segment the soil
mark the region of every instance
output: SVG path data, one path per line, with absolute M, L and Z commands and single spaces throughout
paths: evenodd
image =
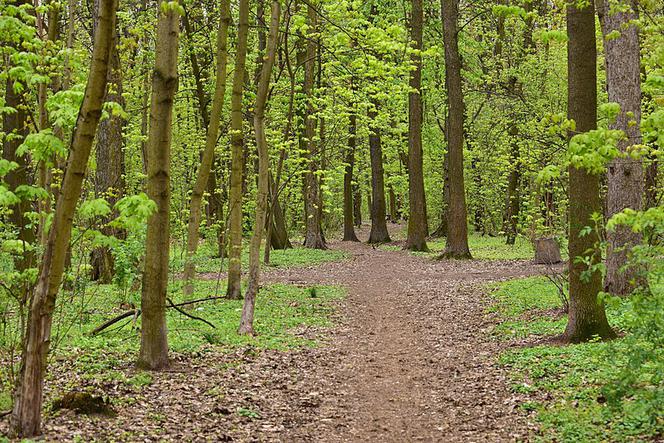
M 264 280 L 300 284 L 340 284 L 348 289 L 348 297 L 338 304 L 335 327 L 325 331 L 303 330 L 301 334 L 321 336 L 320 347 L 287 352 L 259 351 L 247 348 L 224 354 L 211 352 L 197 357 L 176 356 L 172 371 L 154 374 L 154 382 L 137 393 L 107 392 L 114 397 L 132 397 L 136 400 L 116 407 L 118 417 L 84 416 L 65 411 L 44 421 L 45 439 L 50 441 L 71 440 L 78 436 L 87 441 L 182 441 L 389 442 L 493 442 L 530 440 L 536 431 L 531 416 L 517 407 L 524 400 L 510 389 L 506 372 L 496 363 L 498 355 L 508 344 L 497 341 L 490 336 L 496 321 L 486 310 L 490 303 L 486 283 L 546 272 L 547 268 L 524 261 L 436 261 L 401 251 L 388 251 L 361 243 L 337 243 L 330 246 L 349 252 L 350 259 L 307 268 L 268 270 Z M 359 238 L 366 238 L 368 233 L 362 230 Z

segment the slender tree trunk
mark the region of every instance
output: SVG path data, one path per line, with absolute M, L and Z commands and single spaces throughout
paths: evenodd
M 318 164 L 316 158 L 319 154 L 315 140 L 316 124 L 313 94 L 313 90 L 315 78 L 316 49 L 317 43 L 311 35 L 317 32 L 317 13 L 313 5 L 308 5 L 308 18 L 310 38 L 307 39 L 306 46 L 304 93 L 307 98 L 307 105 L 305 117 L 305 137 L 306 141 L 308 166 L 305 177 L 305 202 L 306 230 L 304 247 L 314 249 L 328 249 L 322 234 L 321 213 L 321 201 L 319 185 L 317 176 Z
M 649 163 L 645 170 L 645 195 L 644 208 L 649 209 L 658 206 L 659 194 L 658 189 L 658 159 L 655 155 L 649 159 Z
M 345 162 L 343 203 L 344 233 L 343 241 L 347 241 L 358 242 L 359 240 L 356 235 L 354 230 L 353 203 L 353 172 L 355 160 L 355 154 L 357 142 L 356 136 L 357 128 L 357 116 L 352 110 L 349 119 L 349 134 L 348 145 L 346 149 Z
M 448 235 L 446 241 L 446 248 L 442 256 L 458 259 L 471 258 L 468 244 L 467 209 L 465 194 L 463 149 L 464 143 L 464 107 L 461 76 L 461 60 L 458 47 L 458 0 L 441 0 L 444 45 L 445 49 L 445 67 L 446 82 L 448 89 L 448 125 L 447 138 L 449 157 L 449 198 L 447 214 Z
M 256 207 L 256 221 L 250 247 L 249 279 L 245 297 L 239 330 L 239 334 L 254 334 L 253 326 L 255 299 L 259 289 L 260 267 L 260 248 L 266 219 L 267 205 L 267 200 L 269 189 L 269 159 L 268 146 L 265 131 L 265 109 L 268 97 L 271 76 L 275 60 L 279 35 L 280 9 L 280 0 L 272 0 L 270 25 L 265 56 L 263 60 L 257 92 L 254 119 L 254 125 L 259 164 L 258 187 Z
M 390 221 L 393 223 L 397 223 L 399 218 L 398 212 L 397 209 L 397 200 L 393 187 L 390 185 L 388 188 L 389 197 L 390 215 Z
M 510 159 L 510 168 L 508 176 L 508 181 L 504 229 L 506 233 L 506 244 L 510 245 L 514 245 L 516 240 L 519 214 L 520 208 L 520 201 L 519 184 L 521 176 L 520 159 L 520 155 L 518 142 L 515 138 L 517 129 L 515 124 L 510 130 L 511 134 Z
M 569 199 L 569 272 L 569 318 L 563 340 L 575 343 L 585 341 L 597 336 L 604 338 L 610 338 L 615 336 L 608 323 L 603 304 L 597 297 L 602 288 L 602 275 L 598 270 L 586 275 L 589 271 L 587 265 L 579 261 L 580 256 L 595 264 L 601 262 L 601 254 L 597 229 L 586 235 L 580 235 L 586 226 L 595 227 L 592 220 L 593 213 L 601 213 L 602 209 L 599 194 L 599 177 L 584 170 L 570 166 Z M 581 9 L 574 4 L 567 5 L 568 63 L 568 117 L 576 122 L 576 131 L 581 133 L 596 129 L 597 107 L 597 90 L 595 26 L 594 5 L 592 2 Z
M 426 240 L 428 233 L 426 215 L 426 204 L 423 173 L 422 124 L 423 115 L 422 108 L 422 58 L 419 52 L 411 54 L 411 62 L 415 69 L 411 71 L 410 77 L 409 112 L 409 148 L 408 152 L 409 176 L 409 195 L 410 205 L 406 248 L 415 251 L 428 251 Z M 413 49 L 419 51 L 423 50 L 423 25 L 424 17 L 422 0 L 411 0 L 412 7 L 411 28 L 411 40 L 414 44 Z
M 52 224 L 32 300 L 23 347 L 20 376 L 17 383 L 11 420 L 12 434 L 22 438 L 32 437 L 40 433 L 40 417 L 43 399 L 43 383 L 47 365 L 53 314 L 56 298 L 61 282 L 71 234 L 73 216 L 79 199 L 92 145 L 99 120 L 105 93 L 117 6 L 117 0 L 100 0 L 98 31 L 95 36 L 90 73 L 83 101 L 72 138 L 68 161 Z
M 231 170 L 229 208 L 230 212 L 229 223 L 230 250 L 229 257 L 228 283 L 226 296 L 230 299 L 241 299 L 241 261 L 243 233 L 242 228 L 243 173 L 244 160 L 243 155 L 244 142 L 242 104 L 246 61 L 249 14 L 249 0 L 240 0 L 240 11 L 238 26 L 238 39 L 234 72 L 231 107 Z
M 219 132 L 226 88 L 227 64 L 227 49 L 228 31 L 230 24 L 230 0 L 222 0 L 220 4 L 220 20 L 217 39 L 216 80 L 211 112 L 207 129 L 205 146 L 191 198 L 187 234 L 187 248 L 184 277 L 185 282 L 184 293 L 187 297 L 193 293 L 193 286 L 192 281 L 195 275 L 195 265 L 194 258 L 199 244 L 199 233 L 203 196 L 210 179 Z
M 616 121 L 609 124 L 610 128 L 623 130 L 627 136 L 627 140 L 619 142 L 619 148 L 624 152 L 631 146 L 641 144 L 640 122 L 641 110 L 640 59 L 638 28 L 634 22 L 638 17 L 636 11 L 636 3 L 629 1 L 614 4 L 606 0 L 598 0 L 598 11 L 604 37 L 608 98 L 610 102 L 618 103 L 621 109 Z M 642 161 L 629 156 L 613 160 L 608 168 L 607 180 L 608 184 L 607 200 L 608 218 L 627 208 L 641 210 L 643 205 L 644 185 L 644 173 Z M 639 280 L 637 274 L 639 270 L 634 267 L 626 267 L 631 249 L 641 242 L 641 236 L 628 227 L 618 226 L 615 230 L 607 232 L 608 246 L 606 263 L 607 271 L 604 289 L 608 292 L 619 295 L 627 295 L 633 291 L 635 282 Z M 609 38 L 609 34 L 619 32 L 618 38 Z M 611 11 L 620 6 L 621 12 Z
M 376 123 L 378 108 L 379 105 L 377 100 L 372 100 L 374 108 L 369 111 L 370 126 L 369 127 L 369 139 L 372 177 L 371 181 L 372 185 L 372 192 L 373 196 L 371 209 L 372 225 L 369 237 L 369 243 L 387 243 L 391 241 L 387 227 L 386 218 L 386 207 L 383 160 L 381 133 Z
M 148 162 L 147 195 L 157 203 L 157 212 L 149 218 L 147 229 L 145 263 L 141 300 L 142 319 L 141 332 L 141 343 L 138 361 L 139 366 L 157 371 L 169 365 L 166 317 L 165 313 L 168 281 L 170 236 L 170 155 L 172 132 L 172 114 L 175 94 L 178 81 L 178 69 L 179 13 L 173 6 L 166 11 L 160 10 L 158 21 L 154 72 L 152 82 L 152 92 L 149 133 L 147 146 Z
M 447 216 L 447 211 L 449 204 L 449 151 L 445 152 L 443 166 L 443 202 L 441 210 L 441 216 L 440 223 L 435 232 L 430 235 L 435 238 L 447 237 L 448 233 Z M 446 129 L 445 133 L 447 133 Z

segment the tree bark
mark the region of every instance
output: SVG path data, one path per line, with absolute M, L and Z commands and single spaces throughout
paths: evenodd
M 95 194 L 100 198 L 105 198 L 112 207 L 122 196 L 125 188 L 124 177 L 124 170 L 123 131 L 126 121 L 121 115 L 110 115 L 100 122 L 97 135 L 96 152 Z M 125 105 L 120 58 L 117 46 L 117 34 L 113 40 L 110 59 L 110 66 L 107 83 L 107 92 L 104 102 L 115 102 L 124 109 Z M 109 247 L 101 247 L 92 251 L 91 257 L 92 275 L 92 280 L 107 284 L 111 283 L 114 271 L 114 258 Z M 101 230 L 104 235 L 121 237 L 124 233 L 106 225 L 114 216 L 110 216 L 101 221 L 104 225 Z
M 374 244 L 381 243 L 387 243 L 391 241 L 387 227 L 386 218 L 386 207 L 383 160 L 381 132 L 376 123 L 379 103 L 374 99 L 372 103 L 374 107 L 368 112 L 370 121 L 369 130 L 369 140 L 372 178 L 371 179 L 373 197 L 371 211 L 372 224 L 368 242 Z
M 166 318 L 165 313 L 168 281 L 170 238 L 170 156 L 172 132 L 172 114 L 175 94 L 178 81 L 178 72 L 179 12 L 172 6 L 166 11 L 160 10 L 157 27 L 155 65 L 152 81 L 152 92 L 149 133 L 147 142 L 148 170 L 147 194 L 157 205 L 157 212 L 150 217 L 147 224 L 146 250 L 141 299 L 142 320 L 141 327 L 141 343 L 137 365 L 146 369 L 159 370 L 169 366 Z
M 228 281 L 226 297 L 230 299 L 241 299 L 241 260 L 243 235 L 242 228 L 243 173 L 244 158 L 243 154 L 244 142 L 242 104 L 247 50 L 247 43 L 249 20 L 249 0 L 240 0 L 240 4 L 238 28 L 238 39 L 234 72 L 231 107 L 231 169 L 229 207 L 230 212 L 229 223 L 229 236 L 230 242 Z
M 305 177 L 305 204 L 306 230 L 304 247 L 314 249 L 328 249 L 322 234 L 321 213 L 322 203 L 317 175 L 318 165 L 316 158 L 318 154 L 315 140 L 316 122 L 313 95 L 313 90 L 315 78 L 316 48 L 317 44 L 313 37 L 317 30 L 317 13 L 314 7 L 310 4 L 308 10 L 309 37 L 306 43 L 305 76 L 304 83 L 304 93 L 307 98 L 307 104 L 304 123 L 308 165 Z
M 465 194 L 463 149 L 464 141 L 464 107 L 461 76 L 461 61 L 458 46 L 458 0 L 441 0 L 444 45 L 445 49 L 445 67 L 446 82 L 448 89 L 448 126 L 447 137 L 449 157 L 449 200 L 447 214 L 448 235 L 446 241 L 446 248 L 442 256 L 458 259 L 471 258 L 468 242 L 467 209 Z
M 595 336 L 610 338 L 616 336 L 608 324 L 603 304 L 597 297 L 602 288 L 602 276 L 599 270 L 590 272 L 587 265 L 577 260 L 582 257 L 594 265 L 602 260 L 597 229 L 586 235 L 580 235 L 586 226 L 594 227 L 592 219 L 593 213 L 601 213 L 602 209 L 599 194 L 599 177 L 585 170 L 570 166 L 569 171 L 569 253 L 570 261 L 569 318 L 563 340 L 574 343 L 590 340 Z M 597 109 L 597 88 L 595 26 L 594 5 L 592 1 L 584 7 L 578 8 L 574 3 L 567 5 L 568 63 L 568 117 L 576 122 L 576 131 L 581 133 L 596 129 Z
M 266 219 L 267 203 L 269 188 L 269 157 L 267 141 L 265 131 L 265 109 L 268 97 L 271 76 L 275 60 L 279 33 L 279 25 L 281 12 L 280 7 L 280 0 L 272 0 L 270 26 L 265 56 L 263 60 L 257 91 L 254 119 L 254 125 L 259 164 L 258 185 L 256 208 L 256 220 L 250 248 L 249 279 L 244 302 L 239 330 L 239 334 L 254 334 L 253 326 L 255 299 L 259 289 L 260 267 L 260 248 Z
M 640 123 L 641 115 L 640 52 L 638 26 L 632 22 L 638 18 L 635 2 L 625 1 L 611 5 L 608 0 L 599 0 L 597 8 L 604 37 L 608 100 L 619 104 L 621 108 L 616 121 L 610 123 L 609 128 L 623 130 L 628 139 L 619 142 L 619 148 L 624 152 L 631 146 L 641 143 Z M 611 217 L 627 208 L 641 210 L 643 205 L 644 185 L 644 171 L 642 161 L 628 157 L 614 159 L 608 167 L 607 217 Z M 608 248 L 607 247 L 605 291 L 618 295 L 628 295 L 634 290 L 635 284 L 639 284 L 638 269 L 634 267 L 627 267 L 631 249 L 641 242 L 641 235 L 624 226 L 618 226 L 615 230 L 607 232 Z M 616 38 L 607 38 L 611 33 L 617 31 L 621 34 Z M 610 9 L 617 7 L 628 9 L 617 12 Z
M 353 172 L 355 160 L 355 154 L 357 142 L 356 136 L 357 128 L 357 115 L 352 110 L 349 119 L 349 133 L 348 146 L 346 147 L 345 160 L 343 203 L 344 234 L 343 241 L 347 241 L 358 242 L 359 240 L 356 235 L 354 227 L 353 182 Z
M 37 282 L 33 294 L 27 325 L 27 331 L 24 339 L 20 373 L 15 392 L 14 405 L 11 417 L 11 433 L 17 437 L 26 438 L 40 434 L 40 417 L 43 399 L 43 383 L 46 370 L 54 308 L 64 269 L 66 255 L 69 248 L 73 218 L 80 195 L 95 134 L 100 117 L 105 93 L 117 6 L 117 0 L 100 0 L 99 27 L 95 37 L 90 71 L 83 101 L 72 138 L 67 165 L 42 261 Z
M 424 17 L 422 0 L 411 0 L 412 8 L 411 27 L 411 40 L 414 44 L 412 49 L 416 50 L 411 54 L 411 63 L 415 69 L 411 70 L 410 78 L 409 109 L 409 148 L 408 152 L 409 176 L 409 196 L 410 204 L 407 239 L 405 248 L 414 251 L 429 251 L 425 240 L 428 234 L 427 229 L 426 204 L 423 173 L 422 126 L 423 113 L 422 108 L 422 58 L 420 52 L 423 48 L 423 25 Z
M 508 176 L 508 180 L 505 216 L 504 225 L 504 229 L 506 233 L 506 245 L 514 245 L 516 241 L 519 214 L 520 210 L 520 200 L 519 185 L 521 178 L 520 151 L 518 143 L 516 139 L 517 131 L 516 125 L 509 129 L 511 133 L 510 158 L 510 168 Z
M 355 226 L 359 228 L 362 226 L 362 195 L 361 188 L 359 183 L 355 183 L 353 187 L 354 187 L 353 198 L 353 215 Z
M 189 297 L 193 292 L 193 286 L 192 281 L 195 275 L 195 265 L 194 258 L 198 247 L 203 195 L 210 180 L 216 146 L 219 135 L 220 126 L 226 88 L 227 64 L 227 49 L 228 31 L 230 24 L 230 0 L 222 0 L 220 4 L 220 19 L 217 40 L 216 80 L 209 122 L 207 128 L 205 147 L 203 153 L 196 180 L 191 196 L 187 236 L 187 248 L 184 275 L 184 294 Z

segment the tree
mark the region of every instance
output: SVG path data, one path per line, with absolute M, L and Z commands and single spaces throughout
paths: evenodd
M 409 167 L 409 193 L 410 207 L 408 223 L 408 234 L 405 248 L 415 251 L 429 251 L 426 243 L 427 231 L 426 201 L 425 196 L 423 172 L 422 129 L 422 59 L 421 52 L 423 48 L 423 25 L 424 17 L 422 0 L 412 0 L 412 13 L 410 26 L 412 47 L 411 62 L 414 67 L 410 76 L 409 111 L 408 161 Z
M 344 183 L 343 196 L 343 218 L 344 234 L 343 241 L 359 242 L 354 229 L 353 180 L 353 172 L 355 160 L 355 154 L 357 142 L 356 134 L 357 130 L 357 115 L 352 109 L 349 118 L 349 132 L 348 145 L 345 151 Z
M 143 276 L 141 300 L 142 321 L 141 326 L 141 343 L 138 360 L 139 366 L 157 371 L 169 365 L 166 318 L 165 314 L 168 282 L 170 239 L 170 204 L 171 200 L 170 159 L 173 103 L 178 81 L 178 55 L 180 7 L 177 1 L 165 7 L 161 7 L 158 20 L 155 65 L 152 81 L 152 92 L 149 133 L 147 147 L 147 195 L 157 203 L 157 211 L 148 219 L 145 260 L 145 270 Z
M 461 61 L 458 45 L 458 0 L 441 0 L 441 10 L 443 26 L 443 35 L 445 50 L 445 75 L 447 90 L 448 113 L 446 134 L 449 156 L 448 170 L 449 178 L 449 198 L 447 210 L 447 231 L 446 248 L 442 256 L 458 259 L 471 258 L 468 242 L 467 211 L 465 192 L 463 148 L 464 142 L 464 105 L 461 78 Z
M 640 125 L 641 115 L 640 52 L 638 27 L 634 22 L 637 18 L 637 3 L 630 1 L 614 3 L 607 0 L 598 0 L 598 12 L 604 38 L 608 97 L 609 101 L 620 104 L 620 111 L 615 121 L 610 124 L 610 128 L 622 130 L 626 135 L 626 139 L 619 142 L 619 147 L 623 153 L 631 146 L 641 143 Z M 608 167 L 607 180 L 608 188 L 607 197 L 607 216 L 610 217 L 626 209 L 640 210 L 643 206 L 644 186 L 644 173 L 642 160 L 627 156 L 614 159 Z M 615 230 L 607 231 L 608 246 L 606 262 L 607 270 L 605 282 L 605 291 L 619 295 L 627 295 L 632 292 L 639 271 L 633 267 L 626 268 L 629 254 L 632 248 L 640 243 L 642 237 L 627 226 L 617 226 Z
M 96 161 L 97 167 L 95 173 L 95 192 L 98 198 L 106 198 L 112 206 L 121 198 L 124 191 L 124 172 L 123 131 L 125 124 L 125 119 L 121 112 L 110 112 L 108 117 L 100 121 L 97 137 L 96 150 Z M 114 36 L 111 54 L 107 93 L 104 101 L 115 103 L 124 110 L 125 104 L 123 93 L 122 70 L 117 44 L 117 32 Z M 92 269 L 92 279 L 107 284 L 112 281 L 114 269 L 114 259 L 109 247 L 101 247 L 93 250 L 91 259 Z M 111 217 L 106 217 L 103 221 L 102 234 L 121 237 L 122 233 L 107 225 Z
M 263 61 L 258 85 L 254 115 L 254 126 L 258 155 L 259 167 L 257 200 L 255 225 L 250 247 L 249 279 L 245 297 L 239 329 L 239 334 L 254 334 L 253 326 L 255 299 L 259 289 L 260 267 L 260 249 L 263 231 L 265 227 L 269 186 L 269 160 L 268 145 L 265 130 L 265 111 L 268 98 L 271 77 L 276 55 L 278 42 L 280 17 L 281 13 L 280 0 L 272 0 L 269 34 L 266 49 L 266 53 Z
M 314 99 L 315 66 L 317 59 L 317 42 L 314 36 L 317 31 L 318 22 L 316 10 L 312 4 L 308 4 L 307 13 L 309 30 L 306 40 L 306 50 L 304 66 L 304 83 L 303 91 L 307 99 L 304 120 L 304 137 L 306 144 L 307 170 L 305 172 L 305 223 L 306 229 L 304 247 L 314 249 L 327 249 L 326 243 L 323 236 L 321 218 L 322 201 L 319 186 L 319 180 L 317 176 L 319 162 L 316 160 L 319 154 L 315 138 L 316 132 L 316 121 Z
M 229 202 L 230 208 L 229 226 L 230 248 L 229 258 L 228 281 L 226 296 L 230 299 L 240 299 L 242 295 L 241 290 L 241 259 L 243 234 L 242 225 L 243 175 L 243 153 L 244 141 L 242 104 L 247 52 L 247 43 L 249 20 L 249 0 L 240 0 L 238 28 L 238 36 L 232 92 L 231 109 L 231 169 Z
M 185 282 L 184 291 L 185 295 L 191 295 L 193 291 L 192 281 L 195 275 L 195 266 L 194 257 L 198 248 L 199 238 L 198 232 L 200 227 L 201 209 L 204 192 L 208 184 L 214 160 L 215 149 L 219 135 L 220 126 L 226 88 L 227 64 L 227 49 L 228 31 L 230 24 L 230 0 L 221 0 L 220 5 L 220 20 L 217 38 L 216 78 L 215 87 L 206 135 L 205 145 L 195 184 L 192 193 L 190 205 L 187 236 L 187 248 L 184 277 Z
M 95 34 L 90 72 L 84 96 L 71 142 L 67 165 L 42 261 L 36 286 L 33 291 L 26 333 L 24 339 L 20 374 L 15 391 L 14 404 L 11 416 L 11 428 L 14 435 L 23 438 L 39 435 L 41 422 L 40 416 L 43 402 L 43 384 L 47 365 L 54 308 L 62 277 L 71 235 L 73 216 L 79 199 L 92 145 L 101 115 L 109 68 L 118 0 L 100 0 L 98 13 L 99 23 Z
M 594 227 L 593 215 L 600 213 L 602 208 L 599 195 L 599 177 L 583 168 L 579 168 L 571 165 L 569 169 L 569 270 L 569 317 L 563 340 L 574 343 L 586 341 L 596 336 L 611 338 L 616 336 L 608 324 L 603 303 L 597 298 L 602 286 L 601 272 L 594 266 L 601 261 L 598 232 Z M 595 26 L 594 3 L 581 6 L 573 3 L 567 5 L 568 64 L 568 118 L 575 122 L 577 134 L 597 129 L 597 88 Z M 587 233 L 587 227 L 593 227 L 591 231 Z
M 380 129 L 376 123 L 378 107 L 379 105 L 377 100 L 372 100 L 372 107 L 368 113 L 370 121 L 369 132 L 369 139 L 371 166 L 371 180 L 373 197 L 371 211 L 372 224 L 369 239 L 369 243 L 387 243 L 391 241 L 387 227 L 386 218 L 386 206 L 384 176 L 382 145 L 381 134 Z

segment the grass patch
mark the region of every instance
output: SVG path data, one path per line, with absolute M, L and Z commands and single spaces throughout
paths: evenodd
M 540 429 L 539 442 L 632 442 L 658 440 L 664 431 L 664 420 L 661 413 L 664 407 L 664 393 L 661 387 L 662 367 L 656 355 L 643 359 L 644 364 L 633 365 L 635 347 L 642 346 L 645 353 L 655 352 L 649 341 L 637 341 L 631 334 L 630 326 L 634 316 L 634 309 L 630 299 L 615 300 L 606 308 L 610 323 L 627 334 L 624 338 L 610 342 L 595 342 L 566 346 L 548 345 L 511 349 L 500 356 L 499 363 L 509 368 L 512 389 L 529 397 L 521 406 L 523 410 L 535 412 Z M 542 276 L 511 281 L 495 285 L 493 295 L 496 301 L 492 309 L 502 320 L 493 333 L 501 340 L 519 339 L 531 336 L 551 336 L 563 333 L 568 317 L 561 314 L 557 288 Z M 635 380 L 625 384 L 626 373 Z M 616 396 L 619 385 L 627 391 Z M 660 282 L 653 282 L 655 290 L 661 290 Z M 662 294 L 655 293 L 654 300 L 661 300 Z
M 323 250 L 311 249 L 300 247 L 284 250 L 273 250 L 270 254 L 270 267 L 280 268 L 299 267 L 316 265 L 328 262 L 341 261 L 348 257 L 348 254 L 343 251 L 333 250 Z M 218 272 L 222 269 L 227 271 L 228 265 L 228 260 L 217 257 L 217 252 L 216 245 L 209 241 L 205 241 L 199 246 L 195 259 L 197 272 L 204 273 L 211 273 Z M 170 266 L 173 271 L 182 271 L 184 268 L 185 256 L 185 250 L 180 243 L 172 244 Z M 249 245 L 246 244 L 242 252 L 242 266 L 247 268 L 249 261 Z M 263 255 L 263 248 L 261 251 L 261 258 Z
M 500 236 L 496 237 L 482 236 L 475 233 L 471 233 L 468 238 L 470 251 L 474 259 L 481 260 L 507 260 L 530 259 L 534 259 L 534 250 L 530 241 L 523 237 L 517 237 L 516 241 L 514 245 L 507 245 L 505 237 Z M 444 251 L 446 243 L 444 238 L 428 240 L 428 244 L 430 251 L 429 253 L 415 253 L 413 254 L 428 256 L 438 256 Z

